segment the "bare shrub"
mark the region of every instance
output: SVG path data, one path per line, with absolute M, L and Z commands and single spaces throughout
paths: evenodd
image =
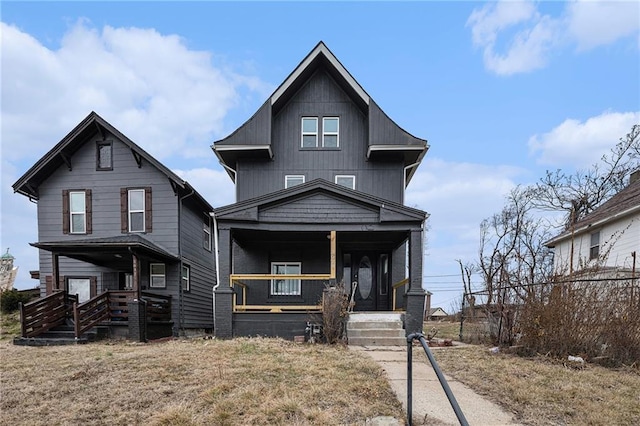
M 553 285 L 547 293 L 530 297 L 522 307 L 520 326 L 522 334 L 520 342 L 526 352 L 535 352 L 561 357 L 569 355 L 580 355 L 590 360 L 613 366 L 625 364 L 638 366 L 640 358 L 640 321 L 637 298 L 633 298 L 632 280 L 591 280 L 564 282 L 559 282 Z
M 348 301 L 347 297 L 344 293 L 341 286 L 336 287 L 326 286 L 323 295 L 323 313 L 322 318 L 323 332 L 326 343 L 333 344 L 342 342 L 345 337 L 345 332 L 347 316 Z

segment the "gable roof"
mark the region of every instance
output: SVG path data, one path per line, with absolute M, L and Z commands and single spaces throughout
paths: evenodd
M 629 184 L 623 189 L 578 222 L 573 226 L 573 230 L 569 229 L 564 231 L 560 234 L 547 242 L 545 245 L 549 247 L 555 247 L 556 244 L 573 236 L 588 232 L 596 227 L 607 224 L 626 217 L 630 215 L 640 213 L 640 176 L 636 175 L 637 172 L 633 174 Z
M 368 124 L 369 146 L 366 154 L 368 159 L 384 159 L 391 155 L 403 159 L 405 166 L 411 166 L 406 169 L 405 180 L 407 185 L 430 146 L 425 139 L 418 138 L 401 128 L 385 114 L 321 40 L 290 74 L 250 119 L 228 136 L 215 142 L 211 147 L 231 178 L 235 182 L 234 170 L 237 159 L 249 157 L 264 159 L 273 159 L 273 153 L 271 147 L 271 123 L 273 118 L 320 68 L 329 74 L 337 84 L 369 119 Z
M 96 132 L 105 137 L 107 133 L 112 134 L 131 149 L 133 155 L 140 159 L 143 159 L 165 174 L 175 188 L 179 188 L 184 192 L 189 193 L 193 190 L 196 197 L 207 209 L 212 210 L 212 206 L 187 182 L 182 179 L 136 144 L 96 113 L 93 111 L 84 119 L 47 153 L 40 159 L 21 177 L 12 185 L 14 191 L 33 199 L 38 199 L 38 187 L 44 181 L 56 170 L 61 166 L 66 164 L 71 169 L 72 165 L 71 158 L 75 152 L 92 139 Z
M 302 197 L 306 197 L 313 194 L 322 193 L 338 198 L 349 201 L 380 212 L 380 221 L 417 221 L 421 222 L 429 216 L 425 211 L 412 208 L 342 186 L 323 179 L 315 179 L 309 182 L 236 203 L 214 209 L 215 215 L 218 220 L 229 220 L 258 221 L 258 211 L 279 204 L 294 202 Z

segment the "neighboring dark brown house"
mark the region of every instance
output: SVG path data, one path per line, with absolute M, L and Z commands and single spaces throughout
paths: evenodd
M 415 137 L 399 127 L 384 113 L 321 41 L 251 118 L 228 137 L 214 143 L 212 148 L 236 186 L 236 203 L 215 209 L 215 225 L 219 236 L 218 281 L 215 292 L 215 327 L 217 336 L 254 335 L 276 335 L 289 337 L 303 334 L 309 312 L 321 312 L 322 291 L 328 285 L 338 285 L 355 298 L 355 311 L 392 311 L 406 308 L 405 327 L 407 333 L 422 330 L 425 295 L 422 284 L 423 232 L 427 213 L 404 205 L 404 191 L 428 149 L 426 140 Z

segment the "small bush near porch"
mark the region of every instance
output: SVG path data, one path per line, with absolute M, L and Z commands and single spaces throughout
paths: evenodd
M 403 420 L 403 412 L 382 371 L 376 364 L 343 346 L 297 344 L 279 339 L 240 339 L 226 341 L 194 339 L 145 344 L 107 342 L 87 345 L 32 348 L 13 345 L 0 341 L 0 375 L 2 379 L 2 397 L 0 403 L 0 424 L 48 425 L 53 424 L 102 424 L 125 425 L 137 424 L 178 425 L 291 424 L 364 424 L 366 419 L 378 416 L 392 416 Z

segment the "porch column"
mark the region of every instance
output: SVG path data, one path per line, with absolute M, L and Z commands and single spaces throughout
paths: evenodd
M 417 332 L 422 332 L 424 317 L 424 306 L 426 293 L 422 286 L 422 268 L 423 248 L 422 229 L 414 229 L 410 231 L 409 242 L 409 286 L 406 295 L 405 331 L 407 336 L 412 333 Z
M 141 296 L 140 285 L 140 265 L 138 257 L 132 252 L 132 289 L 135 293 L 135 298 L 139 300 Z
M 52 287 L 52 291 L 57 290 L 61 290 L 60 285 L 59 262 L 59 256 L 56 252 L 52 252 L 52 280 L 53 278 Z
M 219 258 L 219 275 L 220 282 L 216 283 L 217 287 L 214 291 L 214 333 L 217 338 L 229 338 L 233 337 L 233 322 L 232 302 L 234 293 L 230 286 L 231 262 L 232 251 L 231 234 L 230 229 L 218 229 L 219 248 L 218 246 Z

